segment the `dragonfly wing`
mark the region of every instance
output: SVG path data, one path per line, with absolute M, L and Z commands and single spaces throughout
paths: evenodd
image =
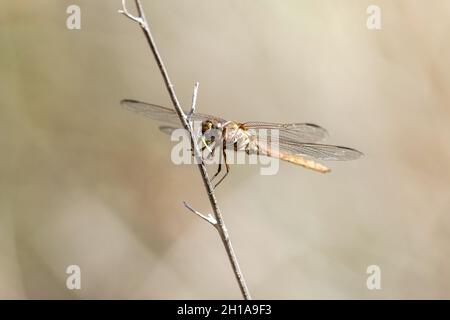
M 177 126 L 178 128 L 182 127 L 181 122 L 176 112 L 172 109 L 157 105 L 129 99 L 125 99 L 121 101 L 121 105 L 126 109 L 138 114 L 142 115 L 153 120 Z M 216 121 L 225 122 L 225 120 L 220 118 L 205 114 L 198 113 L 194 113 L 193 118 L 192 116 L 193 121 L 202 121 L 215 119 Z
M 182 126 L 178 116 L 174 110 L 157 105 L 145 103 L 139 101 L 126 99 L 121 101 L 121 105 L 126 109 L 135 113 L 139 114 L 156 121 L 168 123 Z
M 321 144 L 311 143 L 300 143 L 292 141 L 284 140 L 280 140 L 279 144 L 279 148 L 282 152 L 291 154 L 304 156 L 319 160 L 337 160 L 335 161 L 353 160 L 359 158 L 363 155 L 360 151 L 350 148 L 341 146 Z
M 305 142 L 316 142 L 321 141 L 327 137 L 328 135 L 327 131 L 323 128 L 317 125 L 309 123 L 290 123 L 286 124 L 265 122 L 247 122 L 242 125 L 247 129 L 259 138 L 264 139 L 268 132 L 263 130 L 278 130 L 280 140 L 281 139 L 287 139 L 300 141 Z
M 360 157 L 364 154 L 354 149 L 340 146 L 309 143 L 301 143 L 294 141 L 285 139 L 279 141 L 278 145 L 274 145 L 258 142 L 258 148 L 260 153 L 302 166 L 322 173 L 329 172 L 329 168 L 315 161 L 316 160 L 352 160 Z
M 179 127 L 169 126 L 163 125 L 165 126 L 161 126 L 160 125 L 159 130 L 162 132 L 168 135 L 172 135 L 173 131 L 178 130 L 176 129 L 180 129 Z

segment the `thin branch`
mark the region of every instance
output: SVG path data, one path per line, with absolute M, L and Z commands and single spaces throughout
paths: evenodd
M 122 5 L 123 9 L 122 10 L 118 10 L 118 13 L 125 15 L 125 16 L 141 25 L 143 24 L 143 20 L 139 17 L 136 17 L 129 13 L 129 12 L 126 7 L 126 0 L 122 0 Z
M 207 215 L 209 216 L 206 216 L 198 211 L 192 208 L 190 205 L 183 201 L 184 206 L 193 213 L 197 215 L 209 223 L 216 228 L 217 228 L 217 224 L 218 226 L 216 219 L 210 214 Z
M 196 159 L 201 159 L 201 153 L 197 144 L 195 135 L 190 125 L 190 121 L 182 109 L 162 59 L 156 45 L 152 35 L 140 1 L 134 0 L 138 11 L 138 17 L 131 15 L 126 8 L 126 1 L 122 0 L 122 8 L 119 12 L 140 25 L 144 33 L 160 71 L 167 89 L 174 108 L 179 117 L 184 128 L 189 132 L 194 151 L 194 155 Z M 212 185 L 205 166 L 202 161 L 196 161 L 214 214 L 215 226 L 221 238 L 241 292 L 245 300 L 250 300 L 251 296 L 247 287 L 244 277 L 242 273 L 235 253 L 226 227 L 216 199 Z M 195 97 L 192 104 L 195 111 L 195 104 L 198 87 L 194 89 Z M 197 214 L 197 212 L 191 208 L 190 210 Z M 204 215 L 198 215 L 201 217 Z
M 192 100 L 191 109 L 187 115 L 189 121 L 191 122 L 192 115 L 195 113 L 197 97 L 198 93 L 199 86 L 199 82 L 196 82 L 196 83 L 193 90 Z

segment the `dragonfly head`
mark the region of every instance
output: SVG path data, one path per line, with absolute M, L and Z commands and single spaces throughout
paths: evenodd
M 223 125 L 219 122 L 214 122 L 210 120 L 206 120 L 202 122 L 202 139 L 206 147 L 212 144 L 216 141 L 216 138 L 219 139 L 221 134 L 222 126 Z
M 213 125 L 213 124 L 210 120 L 206 120 L 202 122 L 202 134 L 204 135 L 208 130 L 212 129 Z

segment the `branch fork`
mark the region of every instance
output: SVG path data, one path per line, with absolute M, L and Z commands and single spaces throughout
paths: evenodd
M 187 203 L 183 201 L 184 206 L 193 213 L 197 215 L 201 218 L 209 223 L 216 228 L 217 228 L 217 221 L 213 216 L 212 214 L 205 215 L 201 213 L 193 208 Z
M 142 16 L 138 17 L 135 16 L 130 13 L 127 9 L 126 4 L 126 0 L 122 0 L 122 9 L 117 11 L 120 14 L 122 14 L 133 21 L 136 22 L 143 27 L 148 27 L 146 24 L 145 20 Z M 142 12 L 139 12 L 140 15 L 142 15 Z M 139 9 L 139 6 L 138 7 Z

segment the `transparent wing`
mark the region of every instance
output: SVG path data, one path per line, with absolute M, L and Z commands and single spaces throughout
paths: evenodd
M 249 129 L 251 133 L 252 133 L 259 138 L 260 136 L 263 140 L 265 132 L 260 130 L 265 129 L 270 130 L 274 129 L 278 130 L 280 139 L 288 139 L 296 141 L 296 140 L 307 143 L 310 142 L 316 142 L 324 140 L 328 135 L 327 131 L 323 128 L 317 125 L 309 123 L 290 123 L 284 124 L 280 123 L 260 122 L 248 122 L 243 123 L 244 129 Z
M 303 156 L 318 160 L 335 160 L 339 161 L 348 160 L 353 160 L 359 158 L 364 154 L 359 151 L 351 148 L 341 146 L 321 144 L 311 143 L 302 143 L 290 140 L 284 139 L 280 139 L 278 146 L 280 152 L 286 154 Z M 268 144 L 263 146 L 270 152 L 271 144 Z
M 180 129 L 179 127 L 169 126 L 161 126 L 160 125 L 159 130 L 162 132 L 168 135 L 172 135 L 173 131 L 178 130 L 176 129 Z
M 147 103 L 129 99 L 121 100 L 121 105 L 126 109 L 156 121 L 162 122 L 174 125 L 181 128 L 181 123 L 177 114 L 173 109 L 171 109 L 157 105 Z M 209 115 L 197 113 L 195 113 L 192 119 L 195 121 L 199 121 L 210 120 L 215 119 L 216 121 L 225 122 L 223 119 Z

